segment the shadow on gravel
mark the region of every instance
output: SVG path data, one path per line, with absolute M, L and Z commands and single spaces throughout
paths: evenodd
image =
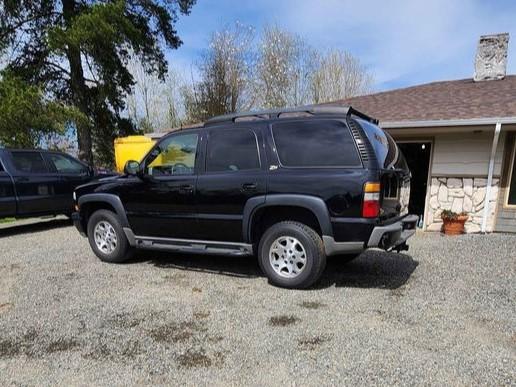
M 256 259 L 252 257 L 236 257 L 213 255 L 199 255 L 177 254 L 153 251 L 139 251 L 135 257 L 127 264 L 143 262 L 147 262 L 160 268 L 210 273 L 234 277 L 252 278 L 263 277 Z
M 408 280 L 418 265 L 417 261 L 413 260 L 409 255 L 371 250 L 362 254 L 352 262 L 347 263 L 340 261 L 338 257 L 329 257 L 326 269 L 315 289 L 319 289 L 333 286 L 342 287 L 396 289 L 404 285 Z M 147 251 L 141 252 L 127 264 L 147 262 L 160 268 L 209 273 L 233 277 L 250 278 L 264 277 L 255 258 L 251 257 L 241 257 L 186 255 Z
M 326 270 L 316 288 L 323 288 L 335 284 L 336 287 L 372 288 L 389 289 L 396 289 L 404 285 L 408 280 L 417 267 L 419 263 L 406 254 L 392 253 L 374 250 L 370 250 L 363 253 L 357 258 L 351 262 L 347 263 L 340 261 L 338 257 L 333 257 L 328 260 Z
M 50 220 L 42 219 L 42 221 L 36 223 L 24 224 L 18 225 L 14 224 L 11 226 L 3 228 L 0 228 L 0 238 L 5 237 L 30 233 L 37 232 L 45 231 L 59 228 L 68 227 L 72 225 L 72 221 L 68 219 L 54 219 Z

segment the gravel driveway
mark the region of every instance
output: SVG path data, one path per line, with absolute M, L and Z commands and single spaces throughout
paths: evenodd
M 299 384 L 305 385 L 358 384 L 516 385 L 516 235 L 471 235 L 448 238 L 429 233 L 413 237 L 409 254 L 389 254 L 371 250 L 349 265 L 331 258 L 322 282 L 317 288 L 306 291 L 284 290 L 270 286 L 261 274 L 254 259 L 145 253 L 126 265 L 104 264 L 94 257 L 87 243 L 67 221 L 59 220 L 42 224 L 0 229 L 0 385 L 171 384 L 205 385 L 250 384 L 256 385 Z

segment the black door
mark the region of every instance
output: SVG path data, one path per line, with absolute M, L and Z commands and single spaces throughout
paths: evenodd
M 55 194 L 57 185 L 59 184 L 59 177 L 57 173 L 52 173 L 39 151 L 10 151 L 12 163 L 14 168 L 13 174 L 18 198 L 18 214 L 21 216 L 51 214 L 58 213 L 61 205 Z
M 183 133 L 173 134 L 161 140 L 145 158 L 142 165 L 143 177 L 136 181 L 132 180 L 126 185 L 121 187 L 119 193 L 127 212 L 129 222 L 136 236 L 145 236 L 188 239 L 196 239 L 197 225 L 195 203 L 195 194 L 197 174 L 196 169 L 198 151 L 200 140 L 198 131 L 189 131 Z
M 73 211 L 73 192 L 76 187 L 89 181 L 90 179 L 89 171 L 87 166 L 70 156 L 60 153 L 48 152 L 44 152 L 43 155 L 47 162 L 52 172 L 57 174 L 59 178 L 55 185 L 55 194 L 60 206 L 60 211 L 67 213 Z
M 198 176 L 197 191 L 197 207 L 201 239 L 222 241 L 239 242 L 243 241 L 242 223 L 244 206 L 251 197 L 266 195 L 266 172 L 262 168 L 260 153 L 261 134 L 248 129 L 240 128 L 238 129 L 212 129 L 208 131 L 204 172 Z
M 4 168 L 0 160 L 0 218 L 14 216 L 16 212 L 16 201 L 14 192 L 13 185 L 11 178 L 4 169 Z

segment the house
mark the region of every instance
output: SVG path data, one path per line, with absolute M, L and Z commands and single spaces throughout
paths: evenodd
M 475 76 L 471 79 L 436 82 L 342 100 L 331 104 L 350 105 L 380 120 L 380 125 L 392 135 L 404 153 L 413 175 L 410 203 L 410 210 L 422 216 L 423 229 L 438 231 L 442 224 L 440 216 L 443 209 L 469 213 L 466 232 L 516 232 L 516 75 L 505 75 L 508 41 L 508 34 L 481 36 L 475 60 Z

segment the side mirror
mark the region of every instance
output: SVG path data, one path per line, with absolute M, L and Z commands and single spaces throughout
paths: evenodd
M 89 165 L 87 169 L 87 174 L 91 177 L 95 176 L 95 170 L 93 166 Z
M 124 173 L 128 175 L 135 176 L 137 175 L 140 169 L 140 165 L 138 161 L 132 160 L 128 160 L 130 161 L 127 161 L 124 167 Z

